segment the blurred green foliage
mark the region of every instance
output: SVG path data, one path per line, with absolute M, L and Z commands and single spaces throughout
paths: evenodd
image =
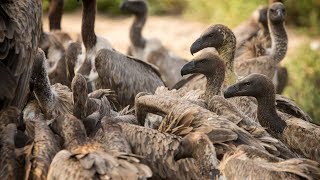
M 166 14 L 182 14 L 183 12 L 186 8 L 186 0 L 148 0 L 150 10 L 150 14 L 155 14 L 159 15 Z M 122 2 L 122 0 L 96 0 L 97 2 L 97 8 L 100 13 L 105 13 L 109 15 L 119 15 L 124 13 L 122 12 L 121 12 L 119 8 Z M 64 11 L 68 12 L 76 10 L 81 7 L 81 0 L 78 3 L 77 0 L 64 0 Z M 43 0 L 43 7 L 44 11 L 48 11 L 49 0 L 45 0 L 44 2 Z
M 303 27 L 304 31 L 311 35 L 319 35 L 320 33 L 320 0 L 284 0 L 284 2 L 287 8 L 288 18 L 288 22 L 289 22 L 300 27 Z
M 227 25 L 231 27 L 234 27 L 249 17 L 252 12 L 260 5 L 266 5 L 268 1 L 254 0 L 249 1 L 245 0 L 210 0 L 212 1 L 204 0 L 186 0 L 188 3 L 188 7 L 185 11 L 185 16 L 189 17 L 202 20 L 208 23 L 222 23 Z
M 268 0 L 249 0 L 251 1 L 243 0 L 148 0 L 150 10 L 150 14 L 155 14 L 159 15 L 164 14 L 183 14 L 188 17 L 191 18 L 209 23 L 224 23 L 231 27 L 234 27 L 242 21 L 249 17 L 253 10 L 257 8 L 260 5 L 266 5 Z M 287 8 L 288 18 L 287 22 L 303 27 L 304 31 L 312 35 L 320 34 L 320 0 L 283 0 Z M 97 6 L 100 13 L 105 13 L 109 15 L 118 15 L 124 13 L 118 8 L 123 0 L 97 0 Z M 81 0 L 78 3 L 77 0 L 65 0 L 65 11 L 71 11 L 81 7 Z M 48 10 L 48 0 L 45 0 L 43 4 L 44 6 L 44 10 Z
M 288 69 L 289 75 L 289 81 L 288 85 L 285 90 L 284 94 L 292 99 L 304 109 L 316 122 L 320 123 L 320 61 L 320 52 L 310 49 L 310 41 L 305 43 L 301 44 L 295 53 L 288 56 L 285 65 Z

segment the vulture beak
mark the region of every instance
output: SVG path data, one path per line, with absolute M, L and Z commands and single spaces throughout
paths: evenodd
M 191 45 L 190 50 L 190 51 L 192 55 L 203 49 L 202 47 L 203 41 L 201 37 L 199 38 Z
M 240 91 L 240 86 L 237 84 L 236 84 L 229 86 L 224 92 L 224 96 L 225 98 L 229 98 L 237 96 L 239 91 Z
M 181 70 L 181 76 L 183 76 L 189 74 L 194 73 L 196 67 L 195 65 L 195 61 L 192 61 L 188 63 L 183 66 Z
M 281 9 L 278 9 L 277 12 L 277 16 L 278 16 L 282 19 L 284 19 L 284 14 L 283 14 Z

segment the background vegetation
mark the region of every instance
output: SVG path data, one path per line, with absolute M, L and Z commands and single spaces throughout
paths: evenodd
M 289 82 L 284 94 L 290 97 L 306 111 L 316 122 L 320 123 L 320 61 L 320 51 L 312 50 L 310 47 L 310 41 L 305 42 L 298 47 L 296 52 L 286 57 L 287 59 L 284 65 L 288 68 L 289 76 Z
M 169 14 L 173 15 L 182 14 L 190 18 L 190 17 L 207 22 L 223 22 L 232 27 L 236 25 L 243 20 L 258 6 L 267 4 L 267 0 L 208 0 L 148 0 L 150 7 L 150 14 L 157 15 Z M 312 35 L 316 35 L 320 33 L 320 0 L 283 0 L 287 8 L 288 16 L 288 22 L 301 27 Z M 97 0 L 97 3 L 99 12 L 111 15 L 118 15 L 123 13 L 119 9 L 122 0 Z M 65 0 L 65 11 L 73 11 L 81 7 L 81 0 L 79 3 L 75 0 Z M 48 0 L 44 0 L 44 10 L 48 10 Z
M 249 17 L 253 10 L 260 5 L 266 5 L 268 0 L 179 0 L 148 0 L 150 9 L 150 14 L 155 15 L 180 15 L 210 24 L 217 23 L 222 23 L 234 27 L 244 20 Z M 298 47 L 296 51 L 287 56 L 285 61 L 285 65 L 289 70 L 289 86 L 285 89 L 285 94 L 296 101 L 300 105 L 311 115 L 313 119 L 320 123 L 320 52 L 315 51 L 310 49 L 310 42 L 305 42 Z M 300 35 L 307 36 L 311 39 L 320 35 L 320 0 L 284 0 L 287 10 L 287 22 L 293 30 L 300 32 Z M 97 0 L 97 6 L 100 13 L 116 16 L 123 13 L 118 8 L 123 0 Z M 65 0 L 65 11 L 73 11 L 81 8 L 81 1 L 71 0 Z M 44 10 L 47 10 L 48 3 L 47 0 L 44 3 Z

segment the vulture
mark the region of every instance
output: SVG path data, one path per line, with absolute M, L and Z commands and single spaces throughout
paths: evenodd
M 81 33 L 82 39 L 85 49 L 85 58 L 83 62 L 80 66 L 81 67 L 76 67 L 77 69 L 77 73 L 79 73 L 83 75 L 87 78 L 89 78 L 89 74 L 91 76 L 97 75 L 96 69 L 95 66 L 95 59 L 97 52 L 101 49 L 112 49 L 112 47 L 110 43 L 107 39 L 97 36 L 94 29 L 95 27 L 96 5 L 96 0 L 82 0 L 83 5 L 82 12 L 82 18 Z M 99 87 L 95 88 L 95 82 L 93 82 L 92 85 L 93 86 L 92 90 L 101 88 Z M 92 79 L 91 77 L 90 80 Z
M 76 42 L 71 42 L 66 51 L 66 65 L 68 77 L 68 81 L 71 83 L 75 75 L 75 67 L 77 67 L 77 65 L 75 64 L 80 63 L 77 61 L 79 57 L 82 53 L 82 49 L 81 44 Z
M 181 68 L 187 61 L 179 57 L 171 52 L 161 44 L 160 40 L 156 39 L 147 39 L 142 36 L 142 31 L 146 21 L 147 20 L 148 10 L 147 2 L 144 0 L 124 0 L 120 8 L 134 15 L 134 21 L 130 29 L 130 38 L 131 44 L 128 51 L 129 55 L 142 60 L 153 64 L 158 67 L 161 74 L 167 86 L 171 88 L 181 79 L 179 72 Z
M 3 179 L 16 179 L 18 172 L 18 162 L 17 157 L 15 153 L 15 135 L 17 130 L 17 126 L 13 123 L 9 123 L 11 124 L 6 125 L 4 129 L 0 133 L 0 153 L 1 157 L 0 164 L 0 178 Z
M 111 139 L 114 141 L 108 141 L 109 145 L 105 145 L 88 138 L 85 131 L 84 126 L 80 120 L 70 114 L 66 114 L 58 117 L 52 122 L 51 126 L 54 132 L 60 135 L 64 141 L 63 146 L 65 149 L 58 152 L 53 159 L 50 165 L 47 179 L 92 179 L 96 178 L 101 179 L 145 179 L 152 176 L 152 173 L 149 167 L 140 163 L 138 156 L 124 152 L 119 151 L 116 147 L 111 145 L 111 144 L 120 142 L 118 138 Z M 121 129 L 107 128 L 104 130 L 112 130 L 117 131 Z M 111 146 L 114 148 L 107 149 Z
M 289 148 L 306 157 L 316 161 L 320 162 L 320 127 L 314 124 L 308 122 L 301 119 L 297 118 L 282 119 L 278 114 L 276 110 L 275 101 L 275 90 L 274 86 L 272 82 L 267 76 L 260 74 L 253 73 L 253 74 L 247 76 L 235 84 L 229 87 L 225 90 L 224 95 L 227 98 L 238 96 L 251 96 L 257 99 L 258 105 L 257 116 L 260 123 L 272 136 L 280 140 L 286 144 Z
M 10 106 L 0 111 L 0 157 L 1 155 L 0 162 L 0 179 L 22 179 L 24 174 L 23 171 L 23 166 L 24 158 L 22 153 L 20 153 L 20 150 L 23 149 L 29 139 L 25 136 L 21 130 L 24 128 L 21 116 L 21 111 L 16 107 Z
M 208 135 L 210 139 L 213 143 L 227 142 L 230 146 L 234 146 L 236 144 L 247 144 L 264 150 L 263 146 L 267 145 L 256 139 L 250 133 L 239 127 L 236 125 L 240 122 L 233 122 L 220 116 L 215 113 L 208 110 L 183 98 L 179 99 L 168 96 L 154 95 L 147 95 L 139 94 L 135 101 L 136 113 L 135 111 L 138 120 L 143 126 L 145 119 L 147 113 L 151 113 L 159 115 L 163 117 L 173 112 L 173 116 L 179 119 L 178 116 L 188 115 L 188 119 L 187 117 L 181 121 L 181 124 L 176 124 L 179 132 L 182 131 L 186 134 L 190 132 L 195 132 L 199 131 L 204 133 Z M 288 151 L 288 156 L 294 157 L 294 155 Z M 220 136 L 216 136 L 221 133 L 226 135 Z M 172 121 L 173 124 L 180 121 Z
M 235 59 L 235 64 L 234 69 L 237 76 L 244 76 L 248 75 L 252 73 L 258 73 L 263 74 L 269 77 L 269 78 L 273 78 L 278 65 L 283 58 L 285 57 L 287 50 L 288 43 L 288 39 L 284 24 L 286 14 L 285 7 L 282 3 L 273 3 L 268 10 L 268 24 L 271 40 L 271 49 L 265 55 L 254 58 L 249 59 L 245 56 L 240 56 Z
M 127 140 L 132 148 L 132 150 L 135 154 L 143 156 L 142 162 L 148 165 L 151 169 L 153 173 L 153 178 L 158 179 L 210 179 L 218 175 L 219 173 L 216 168 L 218 164 L 218 161 L 216 157 L 215 149 L 206 135 L 198 132 L 192 133 L 183 138 L 172 134 L 158 132 L 157 130 L 147 128 L 126 123 L 117 123 L 121 126 L 124 136 Z
M 73 113 L 73 108 L 72 93 L 68 87 L 63 85 L 59 83 L 52 85 L 50 84 L 48 76 L 45 65 L 46 58 L 44 52 L 39 48 L 36 56 L 31 78 L 31 85 L 33 89 L 33 93 L 35 97 L 35 99 L 29 102 L 24 110 L 24 116 L 28 116 L 30 112 L 28 111 L 31 109 L 37 108 L 35 107 L 40 107 L 41 112 L 44 114 L 46 119 L 54 118 L 61 114 L 69 113 Z
M 90 136 L 96 132 L 101 125 L 100 120 L 106 115 L 110 116 L 112 107 L 111 107 L 110 103 L 106 97 L 113 103 L 114 110 L 116 105 L 118 105 L 116 97 L 115 98 L 114 92 L 108 89 L 100 89 L 93 92 L 88 95 L 88 91 L 86 79 L 80 74 L 78 74 L 73 78 L 72 85 L 72 89 L 74 106 L 73 113 L 77 118 L 81 119 L 86 129 L 87 135 Z
M 252 14 L 250 18 L 233 29 L 233 31 L 237 40 L 237 43 L 236 48 L 238 49 L 242 46 L 248 41 L 257 36 L 261 29 L 265 30 L 265 25 L 268 24 L 263 22 L 267 21 L 267 13 L 268 7 L 258 7 Z M 268 28 L 267 26 L 266 29 Z
M 219 169 L 223 176 L 227 179 L 255 179 L 259 176 L 259 179 L 318 179 L 320 178 L 320 168 L 319 163 L 307 159 L 299 158 L 294 158 L 286 160 L 282 160 L 264 152 L 252 147 L 241 145 L 236 150 L 226 153 L 223 159 L 219 165 Z
M 26 97 L 29 91 L 28 85 L 31 74 L 33 62 L 37 51 L 41 30 L 42 4 L 42 0 L 18 0 L 14 1 L 10 0 L 2 0 L 0 3 L 0 79 L 1 83 L 0 90 L 0 110 L 11 105 L 14 106 L 19 107 L 20 109 L 24 107 L 27 99 Z
M 95 60 L 95 64 L 97 72 L 100 78 L 104 88 L 108 88 L 116 92 L 119 102 L 122 107 L 129 105 L 133 106 L 135 96 L 140 92 L 145 92 L 154 93 L 157 87 L 164 86 L 164 82 L 162 81 L 161 76 L 155 67 L 149 64 L 138 59 L 133 58 L 122 54 L 112 50 L 107 49 L 103 49 L 98 52 Z
M 227 27 L 221 24 L 217 24 L 210 27 L 193 43 L 190 49 L 191 53 L 193 54 L 205 48 L 210 47 L 215 47 L 217 50 L 221 58 L 226 64 L 227 71 L 226 74 L 226 82 L 232 80 L 233 75 L 232 66 L 234 59 L 234 55 L 236 44 L 235 37 L 231 30 Z M 289 116 L 296 116 L 294 117 L 302 118 L 307 121 L 311 121 L 311 118 L 301 109 L 297 105 L 291 101 L 277 94 L 276 99 L 277 105 L 277 109 L 285 113 Z M 231 99 L 243 113 L 253 119 L 257 119 L 256 116 L 256 108 L 254 108 L 256 103 L 254 99 L 240 97 Z M 200 74 L 194 74 L 186 79 L 176 86 L 178 89 L 182 87 L 189 89 L 205 89 L 206 79 L 204 75 Z
M 94 31 L 94 23 L 96 7 L 96 0 L 83 0 L 83 6 L 82 27 L 81 29 L 83 41 L 86 49 L 86 57 L 83 63 L 77 72 L 85 76 L 89 82 L 88 88 L 91 90 L 100 89 L 110 89 L 116 92 L 119 102 L 122 107 L 129 105 L 133 105 L 135 95 L 140 92 L 144 91 L 149 92 L 155 92 L 156 87 L 164 85 L 164 84 L 157 70 L 150 65 L 140 60 L 128 57 L 112 49 L 112 48 L 109 42 L 102 38 L 97 37 Z
M 34 138 L 32 144 L 26 147 L 25 168 L 25 179 L 46 179 L 47 177 L 49 167 L 51 162 L 55 155 L 59 152 L 61 148 L 60 143 L 60 138 L 55 135 L 52 131 L 47 124 L 46 120 L 42 113 L 40 116 L 34 117 L 30 117 L 27 119 L 25 119 L 27 135 Z
M 64 0 L 49 0 L 49 11 L 48 15 L 49 21 L 49 27 L 50 31 L 55 30 L 61 30 L 61 21 L 63 13 Z

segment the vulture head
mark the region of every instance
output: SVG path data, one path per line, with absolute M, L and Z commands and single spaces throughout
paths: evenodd
M 140 15 L 146 14 L 148 12 L 148 8 L 147 4 L 145 0 L 124 0 L 121 5 L 120 8 L 122 11 L 126 11 L 133 14 Z
M 268 14 L 267 16 L 268 11 L 268 7 L 263 7 L 259 9 L 259 13 L 258 22 L 262 24 L 264 28 L 265 27 L 268 27 Z
M 272 23 L 281 23 L 285 21 L 286 13 L 285 7 L 282 3 L 278 2 L 275 3 L 271 4 L 268 10 L 268 20 L 269 18 Z
M 230 86 L 225 90 L 224 95 L 225 98 L 229 98 L 237 96 L 251 96 L 257 98 L 257 99 L 266 96 L 275 94 L 275 89 L 272 80 L 270 79 L 266 76 L 261 74 L 254 73 L 245 77 L 241 80 L 239 81 L 235 84 Z
M 184 75 L 198 73 L 203 74 L 206 76 L 212 76 L 224 74 L 225 68 L 224 62 L 221 59 L 217 54 L 212 53 L 208 52 L 204 52 L 197 56 L 191 61 L 184 65 L 181 70 L 181 74 L 182 76 Z
M 197 53 L 199 51 L 205 48 L 212 47 L 216 48 L 220 54 L 219 50 L 224 46 L 231 42 L 235 43 L 236 39 L 233 33 L 227 26 L 221 24 L 217 24 L 212 26 L 211 26 L 205 30 L 199 38 L 191 45 L 190 50 L 191 54 Z

